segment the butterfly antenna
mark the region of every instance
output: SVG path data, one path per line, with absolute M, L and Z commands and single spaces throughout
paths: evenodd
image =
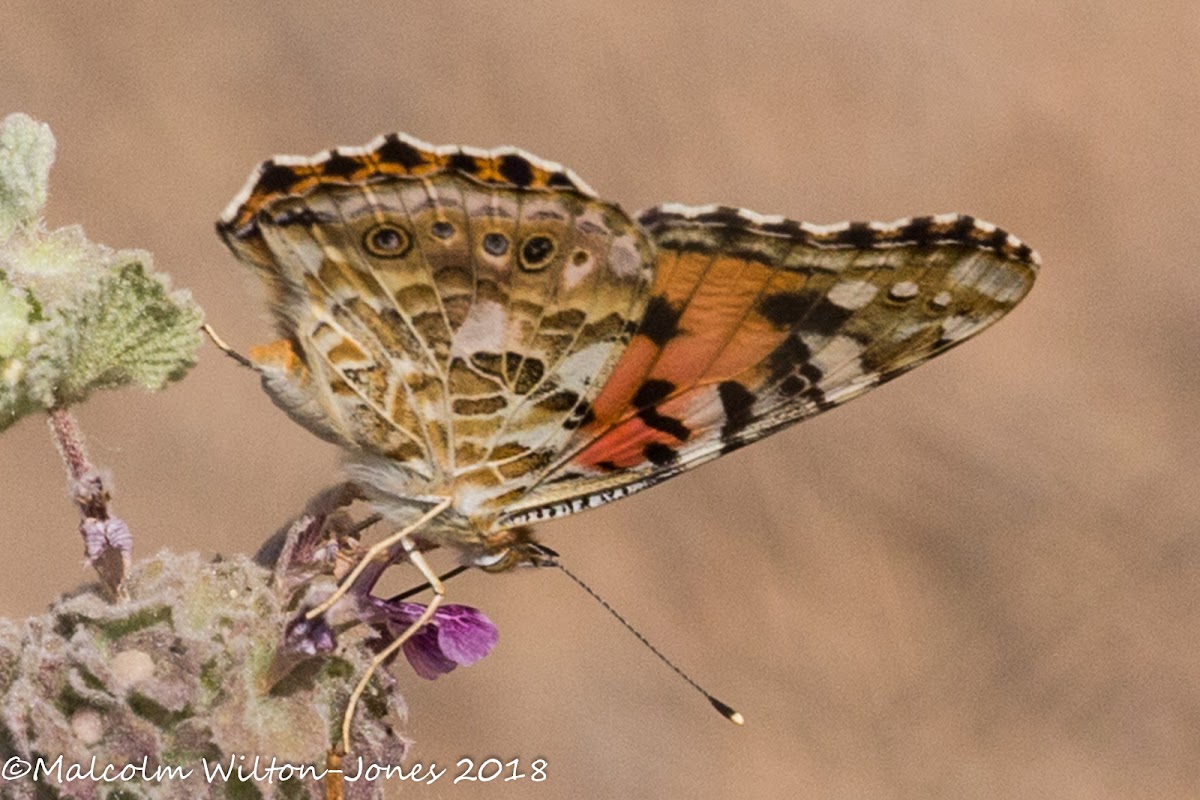
M 202 325 L 203 331 L 213 343 L 217 347 L 227 356 L 231 358 L 242 366 L 253 369 L 254 365 L 249 359 L 236 351 L 223 340 L 207 322 Z
M 720 714 L 733 723 L 740 726 L 745 722 L 743 715 L 708 692 L 668 658 L 593 589 L 556 559 L 547 562 L 547 566 L 555 566 L 595 600 L 625 628 L 632 634 L 660 660 L 688 684 L 701 693 Z
M 391 597 L 386 602 L 392 603 L 404 600 L 427 589 L 431 588 L 430 584 L 426 582 Z M 439 576 L 439 580 L 443 583 L 469 569 L 471 565 L 460 565 Z

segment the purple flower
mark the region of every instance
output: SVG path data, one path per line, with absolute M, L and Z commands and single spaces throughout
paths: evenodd
M 303 609 L 286 627 L 283 640 L 275 652 L 265 677 L 266 685 L 271 688 L 286 677 L 299 665 L 317 656 L 329 653 L 336 649 L 336 634 L 323 616 L 308 621 L 305 617 L 307 609 Z
M 448 673 L 460 665 L 468 667 L 488 654 L 498 641 L 497 627 L 479 610 L 465 605 L 447 604 L 439 607 L 430 622 L 408 639 L 401 647 L 416 674 L 431 681 L 442 674 Z M 387 601 L 371 597 L 369 602 L 393 638 L 401 635 L 425 610 L 426 606 L 415 603 Z

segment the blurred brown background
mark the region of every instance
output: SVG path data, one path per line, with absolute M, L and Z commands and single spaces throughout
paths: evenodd
M 1200 793 L 1199 440 L 1200 5 L 1189 2 L 1047 2 L 745 3 L 718 9 L 685 3 L 472 3 L 102 4 L 9 0 L 0 11 L 0 113 L 22 110 L 51 124 L 60 144 L 48 214 L 52 226 L 80 222 L 97 242 L 148 249 L 241 349 L 270 337 L 258 286 L 213 235 L 212 222 L 258 160 L 277 152 L 306 154 L 400 129 L 437 144 L 516 145 L 571 166 L 604 195 L 633 210 L 660 201 L 723 202 L 819 222 L 961 210 L 999 223 L 1040 249 L 1046 266 L 1029 300 L 992 332 L 876 394 L 643 495 L 543 528 L 542 536 L 668 654 L 749 718 L 744 730 L 727 725 L 579 591 L 555 574 L 471 575 L 451 584 L 451 598 L 481 607 L 500 624 L 501 646 L 482 663 L 429 684 L 402 671 L 417 759 L 452 767 L 461 756 L 549 760 L 547 783 L 401 787 L 409 797 L 477 797 L 1184 798 Z M 116 509 L 135 529 L 137 551 L 250 552 L 316 490 L 338 479 L 338 454 L 275 411 L 249 374 L 206 347 L 193 374 L 160 396 L 131 390 L 96 398 L 78 411 L 96 460 L 116 475 Z M 87 578 L 60 465 L 42 421 L 31 417 L 0 438 L 0 530 L 7 550 L 0 609 L 12 617 L 38 613 L 59 593 Z

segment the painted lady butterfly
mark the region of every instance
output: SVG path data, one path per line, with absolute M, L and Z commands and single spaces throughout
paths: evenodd
M 387 135 L 362 148 L 333 149 L 309 159 L 279 156 L 260 166 L 217 224 L 235 255 L 256 269 L 267 285 L 281 341 L 251 350 L 250 359 L 275 403 L 311 431 L 348 449 L 350 475 L 402 532 L 387 543 L 401 542 L 439 594 L 443 591 L 419 553 L 435 545 L 457 550 L 464 562 L 493 572 L 551 559 L 525 525 L 602 505 L 644 489 L 864 393 L 973 336 L 1012 309 L 1031 288 L 1040 260 L 1028 246 L 993 225 L 959 214 L 818 226 L 726 207 L 655 206 L 634 216 L 599 198 L 572 171 L 509 147 L 491 151 L 428 145 L 403 135 Z

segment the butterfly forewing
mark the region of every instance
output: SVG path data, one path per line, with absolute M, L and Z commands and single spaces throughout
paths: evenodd
M 500 522 L 511 525 L 586 509 L 639 490 L 857 396 L 969 338 L 1011 309 L 1030 289 L 1037 269 L 1037 256 L 1009 234 L 968 217 L 950 216 L 904 220 L 888 225 L 849 224 L 820 228 L 732 209 L 665 207 L 648 210 L 639 217 L 656 247 L 656 279 L 638 331 L 593 407 L 593 415 L 538 485 Z

